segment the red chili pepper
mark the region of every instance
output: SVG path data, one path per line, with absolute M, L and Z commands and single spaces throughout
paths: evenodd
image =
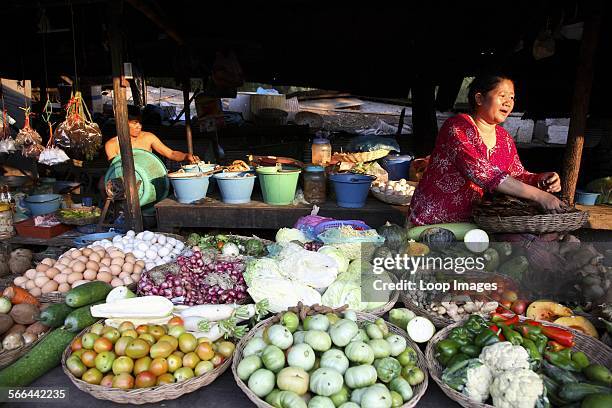
M 505 338 L 501 331 L 501 329 L 496 325 L 490 325 L 489 328 L 492 331 L 496 334 L 500 341 L 505 341 Z
M 536 321 L 529 319 L 527 320 L 525 320 L 524 323 L 525 323 L 532 326 L 538 326 L 538 327 L 542 326 L 542 324 Z
M 518 315 L 514 315 L 514 316 L 509 318 L 504 322 L 503 323 L 507 326 L 512 326 L 518 324 L 520 319 Z
M 541 333 L 550 339 L 565 347 L 572 347 L 575 345 L 574 340 L 574 334 L 569 331 L 555 327 L 549 326 L 544 326 L 543 324 Z
M 498 323 L 499 322 L 505 322 L 511 318 L 512 316 L 507 315 L 495 312 L 492 312 L 490 316 L 492 322 Z
M 548 344 L 548 348 L 550 351 L 557 352 L 564 350 L 566 347 L 562 345 L 555 341 L 550 341 L 546 344 Z

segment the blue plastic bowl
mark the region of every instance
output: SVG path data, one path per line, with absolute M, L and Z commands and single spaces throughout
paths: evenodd
M 408 179 L 412 156 L 406 155 L 389 155 L 382 159 L 382 167 L 388 172 L 388 176 L 389 180 L 393 180 Z
M 576 203 L 583 205 L 595 205 L 598 197 L 599 197 L 600 193 L 595 193 L 580 191 L 576 191 Z
M 208 190 L 210 176 L 199 176 L 195 177 L 170 177 L 170 180 L 174 189 L 175 196 L 178 202 L 188 204 L 205 198 Z
M 239 175 L 247 173 L 245 172 L 226 172 L 224 173 L 219 173 L 214 175 L 214 179 L 217 181 L 221 194 L 223 202 L 230 204 L 241 204 L 251 202 L 251 195 L 253 190 L 256 177 L 236 177 Z
M 368 195 L 371 183 L 374 179 L 374 177 L 370 176 L 346 173 L 347 174 L 334 174 L 329 176 L 335 191 L 337 204 L 339 207 L 350 208 L 360 208 L 364 206 Z
M 41 215 L 52 213 L 56 211 L 60 208 L 62 197 L 57 194 L 42 194 L 38 195 L 33 195 L 29 196 L 24 199 L 25 204 L 30 211 L 32 216 L 36 216 Z

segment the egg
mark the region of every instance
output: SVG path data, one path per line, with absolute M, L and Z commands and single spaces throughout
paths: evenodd
M 130 274 L 124 271 L 122 271 L 118 276 L 119 279 L 122 279 L 126 277 L 126 276 L 130 276 Z
M 106 266 L 110 266 L 111 264 L 111 258 L 106 257 L 104 258 L 99 262 L 102 264 Z
M 72 259 L 76 259 L 82 255 L 81 251 L 77 249 L 77 250 L 72 251 L 70 252 L 70 256 Z
M 155 263 L 149 262 L 145 264 L 145 270 L 147 270 L 147 271 L 152 269 L 156 266 Z
M 96 251 L 95 253 L 97 256 L 97 258 L 94 258 L 92 253 L 92 255 L 91 259 L 98 262 L 105 257 L 106 257 L 106 253 L 103 249 L 102 251 Z
M 130 276 L 127 276 L 122 279 L 123 280 L 123 284 L 127 286 L 135 282 L 133 280 Z
M 98 272 L 106 272 L 110 273 L 110 269 L 109 266 L 103 265 L 102 264 L 98 270 Z
M 138 239 L 142 239 L 142 238 L 144 234 L 144 232 L 141 232 L 139 233 L 135 236 L 137 240 Z
M 88 280 L 80 280 L 78 281 L 77 281 L 72 284 L 72 288 L 75 288 L 86 283 L 90 283 L 89 282 Z
M 145 258 L 145 252 L 138 249 L 135 249 L 133 252 L 134 257 L 141 260 L 144 258 Z M 143 265 L 144 267 L 144 263 L 143 261 Z
M 166 240 L 166 244 L 171 245 L 173 247 L 174 247 L 177 241 L 175 238 L 171 237 L 167 237 Z
M 51 268 L 50 268 L 45 272 L 46 276 L 50 279 L 52 279 L 57 275 L 61 273 L 61 271 L 53 267 Z
M 37 272 L 34 277 L 34 279 L 38 278 L 39 277 L 44 277 L 46 276 L 46 272 Z
M 59 270 L 61 272 L 65 270 L 66 268 L 67 270 L 67 266 L 60 263 L 58 263 L 53 267 Z
M 86 263 L 89 261 L 89 258 L 85 256 L 80 256 L 76 259 L 79 261 L 85 264 Z
M 137 264 L 135 264 L 133 268 L 133 272 L 139 274 L 142 272 L 143 268 L 143 267 Z
M 86 264 L 86 269 L 92 270 L 96 272 L 98 271 L 100 267 L 99 263 L 92 261 L 88 261 Z
M 97 276 L 97 280 L 109 283 L 111 282 L 113 278 L 111 274 L 107 272 L 98 272 Z
M 59 284 L 66 283 L 68 278 L 68 275 L 64 274 L 58 274 L 52 279 L 55 281 Z
M 111 265 L 110 268 L 111 273 L 113 276 L 117 276 L 121 273 L 122 269 L 121 266 L 117 265 Z
M 135 273 L 130 276 L 134 282 L 138 282 L 140 280 L 141 274 L 140 274 Z
M 34 279 L 35 275 L 36 275 L 37 271 L 36 269 L 29 269 L 25 272 L 24 276 L 28 279 Z
M 175 249 L 176 247 L 179 251 L 183 249 L 184 249 L 185 245 L 181 242 L 179 241 L 178 240 L 175 246 Z
M 145 231 L 142 237 L 143 241 L 151 241 L 154 237 L 154 233 L 149 231 Z
M 97 275 L 97 273 L 95 270 L 87 269 L 83 274 L 83 278 L 87 280 L 95 280 Z
M 142 268 L 146 267 L 145 266 L 145 262 L 143 260 L 140 260 L 136 261 L 135 265 L 137 265 L 141 267 Z
M 170 254 L 171 251 L 167 248 L 165 247 L 163 247 L 158 250 L 158 255 L 162 257 L 162 258 Z
M 36 287 L 35 287 L 30 290 L 30 294 L 33 296 L 38 297 L 42 295 L 42 292 L 40 288 Z
M 123 280 L 122 280 L 118 278 L 114 278 L 110 283 L 111 283 L 111 286 L 115 287 L 119 286 L 123 286 Z
M 18 276 L 20 277 L 16 277 L 13 282 L 14 284 L 21 287 L 23 285 L 28 281 L 28 278 L 25 276 Z
M 130 253 L 126 255 L 125 262 L 128 263 L 134 264 L 136 261 L 136 259 L 133 254 Z
M 123 244 L 119 243 L 114 247 L 116 247 L 118 251 L 124 252 L 124 250 L 125 248 Z
M 56 282 L 52 280 L 50 280 L 42 286 L 41 291 L 44 294 L 52 292 L 57 291 L 59 284 Z
M 90 248 L 94 251 L 99 251 L 105 249 L 101 246 L 99 245 L 95 245 Z
M 72 269 L 74 272 L 81 273 L 86 269 L 86 265 L 85 263 L 81 261 L 76 261 L 72 267 Z
M 67 266 L 71 263 L 72 259 L 73 258 L 67 257 L 60 259 L 60 263 L 66 266 Z
M 135 237 L 136 233 L 134 232 L 136 231 L 131 230 L 127 231 L 125 235 L 128 237 Z
M 29 290 L 30 290 L 35 287 L 36 287 L 35 281 L 33 280 L 28 280 L 25 284 L 25 288 Z
M 71 288 L 71 286 L 67 283 L 61 283 L 60 285 L 59 283 L 58 290 L 59 292 L 64 293 L 68 292 Z
M 37 265 L 35 269 L 37 273 L 38 272 L 45 272 L 48 268 L 49 270 L 50 266 L 46 264 L 42 264 L 42 263 L 38 265 Z
M 47 276 L 40 276 L 36 278 L 35 278 L 34 282 L 36 286 L 37 287 L 41 288 L 46 283 L 50 280 Z
M 165 256 L 161 258 L 164 263 L 170 263 L 172 260 L 173 259 L 169 256 Z
M 114 236 L 112 240 L 113 244 L 122 240 L 122 236 L 121 235 L 117 235 L 115 236 Z
M 74 272 L 69 275 L 68 276 L 67 282 L 70 284 L 72 284 L 77 281 L 83 279 L 83 274 L 79 272 Z
M 113 258 L 111 261 L 111 266 L 115 265 L 122 266 L 125 262 L 123 258 Z
M 86 248 L 82 250 L 81 251 L 83 255 L 84 256 L 88 257 L 93 253 L 93 249 L 89 248 Z
M 148 250 L 147 250 L 145 254 L 146 258 L 153 260 L 156 258 L 157 258 L 158 255 L 156 251 L 150 249 Z
M 124 263 L 122 267 L 122 271 L 126 272 L 130 274 L 133 273 L 134 269 L 134 265 L 126 262 L 127 263 Z
M 122 251 L 116 250 L 111 252 L 110 253 L 110 258 L 124 258 L 125 256 L 125 255 Z
M 41 263 L 49 266 L 53 266 L 54 265 L 56 261 L 54 259 L 48 258 L 46 258 L 42 260 Z
M 159 234 L 157 238 L 157 243 L 159 243 L 161 245 L 165 245 L 167 241 L 167 237 L 164 235 Z

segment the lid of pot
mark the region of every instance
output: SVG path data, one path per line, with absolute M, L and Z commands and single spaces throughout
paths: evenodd
M 313 144 L 328 144 L 330 143 L 328 139 L 322 138 L 314 138 L 313 140 Z

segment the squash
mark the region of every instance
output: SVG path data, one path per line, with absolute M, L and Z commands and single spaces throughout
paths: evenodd
M 456 241 L 455 235 L 452 231 L 442 228 L 428 228 L 421 233 L 419 237 L 419 241 L 425 244 L 430 248 L 436 250 L 444 249 L 449 247 L 452 243 Z
M 430 251 L 428 246 L 422 243 L 416 242 L 409 242 L 406 246 L 404 250 L 404 254 L 411 257 L 414 256 L 423 256 L 427 255 Z
M 568 317 L 573 315 L 572 310 L 556 302 L 548 300 L 539 300 L 531 303 L 529 306 L 526 313 L 527 318 L 535 320 L 554 321 L 558 317 Z
M 584 317 L 580 316 L 567 316 L 565 317 L 561 317 L 555 320 L 554 323 L 563 326 L 573 329 L 577 330 L 595 338 L 600 338 L 596 329 L 590 321 Z
M 434 224 L 421 226 L 417 226 L 409 229 L 407 232 L 407 239 L 411 240 L 417 240 L 423 231 L 429 228 L 443 228 L 452 231 L 455 235 L 458 240 L 463 240 L 466 233 L 471 230 L 479 228 L 478 226 L 472 223 L 445 223 L 443 224 Z
M 407 241 L 407 233 L 406 229 L 396 224 L 391 224 L 388 220 L 385 224 L 377 229 L 378 234 L 384 238 L 385 238 L 385 245 L 390 249 L 395 252 L 401 251 L 405 245 Z

